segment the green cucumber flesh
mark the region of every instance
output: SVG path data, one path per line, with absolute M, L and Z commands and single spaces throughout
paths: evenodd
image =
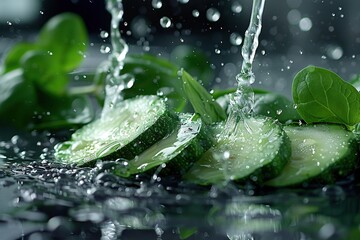
M 206 127 L 202 122 L 200 118 L 196 119 L 191 114 L 180 114 L 180 122 L 173 132 L 156 143 L 137 156 L 133 160 L 129 160 L 126 168 L 122 167 L 115 171 L 118 175 L 126 177 L 135 174 L 146 172 L 154 173 L 157 169 L 161 168 L 160 174 L 165 175 L 180 176 L 190 168 L 193 162 L 200 158 L 203 153 L 212 146 L 211 134 L 209 134 Z
M 135 98 L 126 100 L 117 105 L 104 117 L 96 120 L 73 133 L 70 141 L 65 142 L 58 144 L 55 148 L 55 159 L 62 162 L 74 164 L 82 166 L 87 165 L 93 165 L 97 159 L 114 160 L 118 158 L 132 159 L 153 144 L 172 132 L 174 128 L 178 123 L 178 117 L 167 108 L 166 101 L 156 96 L 141 96 Z
M 266 185 L 277 187 L 291 186 L 313 181 L 327 183 L 334 182 L 338 176 L 344 176 L 354 170 L 357 164 L 357 149 L 356 138 L 353 133 L 348 131 L 341 125 L 329 124 L 316 124 L 318 125 L 285 126 L 284 129 L 291 140 L 292 152 L 290 160 L 284 168 L 281 174 L 275 178 L 267 182 Z
M 238 123 L 237 127 L 231 136 L 220 138 L 217 143 L 204 154 L 199 161 L 198 160 L 184 177 L 188 181 L 203 185 L 216 184 L 232 180 L 241 182 L 249 179 L 260 182 L 278 175 L 288 160 L 291 152 L 289 139 L 282 129 L 281 125 L 269 118 L 262 118 L 247 118 Z

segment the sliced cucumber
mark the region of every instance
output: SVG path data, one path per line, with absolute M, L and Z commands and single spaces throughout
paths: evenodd
M 290 138 L 292 147 L 292 152 L 290 160 L 280 175 L 266 183 L 268 186 L 281 187 L 295 185 L 305 182 L 309 182 L 313 181 L 327 183 L 334 182 L 338 176 L 344 176 L 354 170 L 357 164 L 357 147 L 355 135 L 351 132 L 347 131 L 343 126 L 331 124 L 320 124 L 316 125 L 312 125 L 292 126 L 294 125 L 285 126 L 284 129 Z
M 287 136 L 278 123 L 268 118 L 248 118 L 238 123 L 232 135 L 228 137 L 221 137 L 217 144 L 206 152 L 199 161 L 197 161 L 185 176 L 186 180 L 204 185 L 221 183 L 230 180 L 238 181 L 251 180 L 260 182 L 278 175 L 290 157 L 290 142 Z
M 122 167 L 115 172 L 119 175 L 126 177 L 131 175 L 145 172 L 149 172 L 153 173 L 157 170 L 161 170 L 159 173 L 164 176 L 165 175 L 180 176 L 184 174 L 192 165 L 206 150 L 210 148 L 212 144 L 211 135 L 206 127 L 199 118 L 195 120 L 190 114 L 181 114 L 180 117 L 181 122 L 173 132 L 144 151 L 144 152 L 137 156 L 132 160 L 128 161 L 128 164 L 126 168 Z
M 94 163 L 94 160 L 100 159 L 113 160 L 120 158 L 131 159 L 142 152 L 147 148 L 167 135 L 171 133 L 178 123 L 178 117 L 168 109 L 164 100 L 156 96 L 142 96 L 126 100 L 119 104 L 111 111 L 109 111 L 108 115 L 93 122 L 76 131 L 72 136 L 71 140 L 63 143 L 58 144 L 55 148 L 55 158 L 60 161 L 66 163 L 74 163 L 78 165 L 90 165 Z

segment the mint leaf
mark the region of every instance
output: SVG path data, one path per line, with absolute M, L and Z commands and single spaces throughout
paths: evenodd
M 222 121 L 226 119 L 226 114 L 224 110 L 214 99 L 211 94 L 207 92 L 207 90 L 190 75 L 185 71 L 181 69 L 184 91 L 186 96 L 192 105 L 194 109 L 201 117 L 203 121 L 207 124 L 209 124 Z
M 297 110 L 301 117 L 308 123 L 322 122 L 343 124 L 351 127 L 360 121 L 360 95 L 356 89 L 350 84 L 344 81 L 343 79 L 333 72 L 326 69 L 313 66 L 308 66 L 302 70 L 295 76 L 292 87 L 293 100 L 297 107 Z

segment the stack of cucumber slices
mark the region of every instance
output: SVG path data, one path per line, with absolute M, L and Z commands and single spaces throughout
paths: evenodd
M 110 109 L 107 115 L 98 119 L 74 132 L 70 140 L 56 145 L 55 150 L 55 159 L 60 162 L 82 166 L 94 166 L 98 160 L 115 161 L 114 173 L 122 177 L 132 177 L 140 174 L 146 176 L 170 176 L 179 180 L 202 185 L 221 185 L 230 181 L 242 185 L 250 182 L 261 186 L 278 187 L 297 186 L 310 183 L 334 183 L 341 177 L 350 175 L 358 166 L 358 138 L 353 124 L 359 121 L 353 114 L 350 103 L 360 101 L 360 97 L 351 85 L 346 84 L 331 72 L 320 68 L 308 67 L 301 71 L 295 78 L 293 89 L 294 101 L 298 106 L 297 112 L 291 107 L 292 103 L 282 97 L 280 99 L 272 93 L 261 92 L 257 99 L 255 113 L 251 116 L 242 119 L 229 131 L 229 126 L 224 130 L 223 112 L 228 106 L 221 106 L 188 75 L 184 76 L 190 90 L 189 99 L 198 114 L 178 113 L 169 108 L 165 99 L 158 96 L 139 96 L 125 100 Z M 350 102 L 345 106 L 332 105 L 326 94 L 332 91 L 331 86 L 341 86 L 345 97 Z M 316 85 L 318 81 L 323 81 L 322 86 L 329 86 L 323 94 L 326 99 L 314 97 L 311 87 Z M 278 111 L 269 111 L 278 107 L 289 120 L 277 118 Z M 262 109 L 257 114 L 256 109 Z M 276 115 L 266 115 L 272 112 Z M 192 103 L 197 101 L 197 105 Z
M 277 120 L 267 117 L 254 117 L 243 119 L 228 138 L 218 137 L 223 124 L 218 122 L 217 126 L 204 124 L 197 115 L 175 113 L 170 110 L 162 98 L 155 96 L 140 96 L 135 98 L 126 100 L 112 109 L 106 117 L 98 119 L 73 133 L 70 140 L 59 144 L 55 148 L 55 157 L 58 161 L 75 164 L 79 166 L 93 166 L 99 160 L 116 160 L 127 164 L 120 164 L 114 172 L 119 176 L 128 177 L 138 174 L 152 174 L 156 172 L 164 176 L 172 176 L 187 181 L 203 185 L 222 184 L 228 181 L 232 181 L 242 184 L 248 181 L 255 183 L 276 187 L 292 186 L 312 181 L 333 182 L 339 176 L 345 176 L 355 169 L 357 162 L 357 145 L 355 135 L 342 126 L 334 124 L 289 125 L 283 126 Z

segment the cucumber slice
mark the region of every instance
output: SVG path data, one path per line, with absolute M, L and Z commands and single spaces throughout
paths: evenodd
M 125 177 L 135 174 L 146 172 L 154 173 L 157 170 L 162 170 L 158 173 L 163 176 L 169 175 L 174 176 L 182 176 L 192 165 L 206 150 L 210 148 L 212 144 L 211 135 L 206 127 L 202 122 L 200 118 L 194 120 L 195 116 L 188 114 L 180 114 L 180 123 L 172 133 L 156 143 L 137 156 L 132 160 L 128 161 L 127 167 L 125 169 L 123 166 L 115 171 L 116 174 Z
M 206 152 L 199 161 L 197 161 L 185 176 L 186 180 L 202 185 L 215 184 L 232 180 L 240 182 L 247 180 L 251 180 L 260 182 L 278 175 L 290 157 L 290 142 L 287 136 L 278 123 L 268 118 L 248 118 L 238 123 L 233 134 L 229 137 L 220 139 L 217 144 Z
M 305 182 L 309 182 L 313 181 L 326 183 L 330 183 L 335 181 L 338 176 L 345 176 L 349 173 L 354 170 L 357 164 L 357 147 L 355 134 L 346 130 L 344 126 L 331 124 L 316 124 L 318 125 L 285 126 L 284 129 L 291 140 L 292 150 L 292 154 L 290 160 L 284 168 L 280 175 L 266 183 L 268 186 L 281 187 L 295 185 Z
M 93 165 L 96 159 L 113 160 L 120 158 L 131 159 L 142 152 L 147 148 L 167 135 L 171 133 L 178 123 L 178 117 L 168 109 L 164 100 L 156 96 L 142 96 L 120 102 L 112 111 L 109 111 L 108 115 L 93 122 L 76 131 L 72 136 L 70 141 L 59 144 L 55 146 L 55 159 L 65 163 L 74 163 L 81 166 L 86 165 Z

